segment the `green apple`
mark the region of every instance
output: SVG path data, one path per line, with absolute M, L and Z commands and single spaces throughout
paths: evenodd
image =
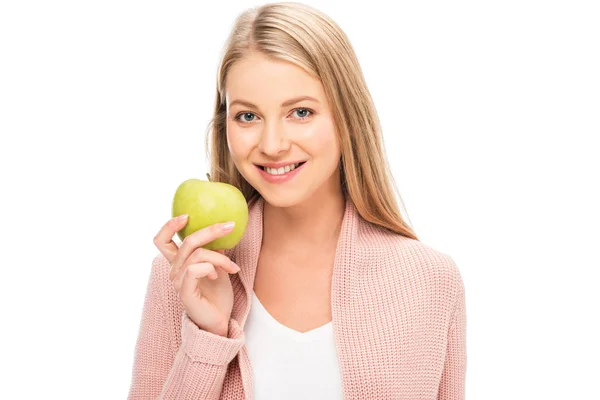
M 172 216 L 175 217 L 182 214 L 188 214 L 188 220 L 184 228 L 177 232 L 178 236 L 182 241 L 189 235 L 208 226 L 219 223 L 234 221 L 235 225 L 233 231 L 202 246 L 208 250 L 230 249 L 237 245 L 243 236 L 248 222 L 248 208 L 246 199 L 239 189 L 226 183 L 206 181 L 198 179 L 188 179 L 179 185 L 174 196 L 172 207 Z

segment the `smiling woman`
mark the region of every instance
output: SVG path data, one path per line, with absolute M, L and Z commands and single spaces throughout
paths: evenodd
M 154 260 L 136 352 L 130 399 L 303 399 L 415 399 L 432 400 L 463 399 L 466 367 L 466 328 L 464 284 L 453 258 L 420 242 L 411 227 L 404 221 L 394 195 L 395 187 L 384 152 L 379 120 L 354 51 L 342 30 L 326 15 L 307 5 L 286 2 L 268 4 L 245 11 L 238 17 L 226 43 L 218 74 L 214 114 L 207 137 L 212 180 L 230 184 L 241 190 L 249 206 L 249 222 L 243 238 L 236 247 L 216 253 L 200 247 L 221 230 L 199 231 L 177 250 L 168 237 L 182 227 L 179 222 L 168 222 L 155 240 L 161 254 Z M 178 276 L 175 290 L 168 280 L 171 275 Z M 241 269 L 232 274 L 231 260 Z
M 332 194 L 336 192 L 339 202 L 343 197 L 339 168 L 341 152 L 334 120 L 324 88 L 320 81 L 295 64 L 253 51 L 232 65 L 228 72 L 225 84 L 225 98 L 227 105 L 226 135 L 231 158 L 239 174 L 274 207 L 289 207 L 295 204 L 324 204 Z M 306 162 L 299 168 L 294 168 L 302 162 Z M 256 168 L 257 164 L 269 169 Z
M 336 177 L 343 193 L 350 196 L 363 217 L 370 222 L 410 238 L 418 239 L 413 230 L 403 219 L 395 198 L 401 200 L 385 158 L 379 120 L 357 59 L 345 34 L 328 16 L 305 5 L 273 5 L 241 13 L 225 45 L 218 75 L 214 116 L 209 127 L 207 143 L 213 179 L 239 187 L 250 202 L 258 196 L 268 197 L 268 203 L 289 206 L 291 201 L 299 203 L 311 196 L 315 205 L 321 203 L 315 189 L 335 191 Z M 269 162 L 290 163 L 298 159 L 307 160 L 305 182 L 313 177 L 308 168 L 324 168 L 319 176 L 333 179 L 311 181 L 311 185 L 297 185 L 303 191 L 290 193 L 289 188 L 279 186 L 275 192 L 264 186 L 266 182 L 249 165 Z M 262 155 L 252 154 L 243 162 L 236 149 L 254 144 Z M 328 157 L 308 157 L 313 149 L 328 153 Z M 290 146 L 287 154 L 280 146 Z M 243 140 L 238 140 L 240 132 L 244 132 Z

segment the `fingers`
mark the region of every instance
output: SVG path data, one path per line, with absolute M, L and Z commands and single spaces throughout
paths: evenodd
M 184 228 L 187 222 L 187 218 L 184 215 L 177 217 L 170 220 L 163 226 L 154 239 L 154 243 L 159 250 L 171 264 L 172 264 L 175 259 L 179 249 L 177 245 L 172 240 L 175 234 L 180 230 Z M 184 217 L 182 219 L 178 217 Z
M 214 268 L 218 268 L 228 273 L 235 273 L 239 272 L 239 267 L 232 262 L 227 256 L 218 252 L 202 248 L 198 248 L 187 259 L 182 267 L 177 270 L 175 268 L 171 268 L 170 274 L 170 278 L 174 283 L 174 284 L 177 289 L 187 269 L 190 265 L 205 262 L 210 263 Z
M 185 262 L 184 266 L 194 263 L 203 262 L 209 262 L 216 267 L 220 267 L 222 269 L 226 272 L 233 274 L 239 272 L 239 268 L 225 255 L 220 250 L 214 251 L 202 248 L 197 248 L 190 256 Z
M 171 263 L 172 267 L 171 277 L 173 277 L 182 266 L 189 256 L 198 248 L 232 232 L 233 226 L 224 229 L 225 223 L 220 223 L 218 224 L 214 224 L 191 234 L 185 238 L 178 250 L 174 259 Z
M 178 290 L 179 296 L 182 301 L 187 301 L 194 297 L 199 297 L 201 294 L 198 288 L 198 280 L 205 277 L 209 277 L 211 279 L 216 279 L 217 274 L 213 266 L 208 263 L 201 263 L 199 264 L 193 264 L 187 267 L 182 280 L 181 286 Z

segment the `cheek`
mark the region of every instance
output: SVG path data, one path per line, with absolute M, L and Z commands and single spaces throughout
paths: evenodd
M 248 153 L 252 147 L 252 137 L 247 133 L 249 132 L 244 132 L 236 127 L 232 125 L 227 127 L 227 142 L 228 148 L 234 160 L 238 160 L 246 157 Z
M 339 152 L 339 142 L 336 135 L 335 126 L 331 119 L 324 119 L 312 124 L 304 132 L 302 141 L 305 149 L 309 154 L 322 157 L 327 156 L 334 158 Z

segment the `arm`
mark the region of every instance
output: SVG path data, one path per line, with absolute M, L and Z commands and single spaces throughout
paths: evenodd
M 219 399 L 228 364 L 237 355 L 244 342 L 243 332 L 235 319 L 230 319 L 228 337 L 224 337 L 207 332 L 199 328 L 185 313 L 179 314 L 180 308 L 166 302 L 166 297 L 161 289 L 168 280 L 168 268 L 165 264 L 166 261 L 159 256 L 154 260 L 143 309 L 139 333 L 135 349 L 132 377 L 128 400 L 171 399 Z M 181 320 L 181 345 L 177 346 L 178 332 L 170 327 L 169 320 Z
M 438 394 L 438 400 L 464 400 L 465 396 L 465 385 L 467 356 L 466 349 L 466 313 L 464 287 L 463 280 L 459 277 L 459 288 L 454 310 L 449 329 L 448 336 L 448 342 L 445 362 Z

